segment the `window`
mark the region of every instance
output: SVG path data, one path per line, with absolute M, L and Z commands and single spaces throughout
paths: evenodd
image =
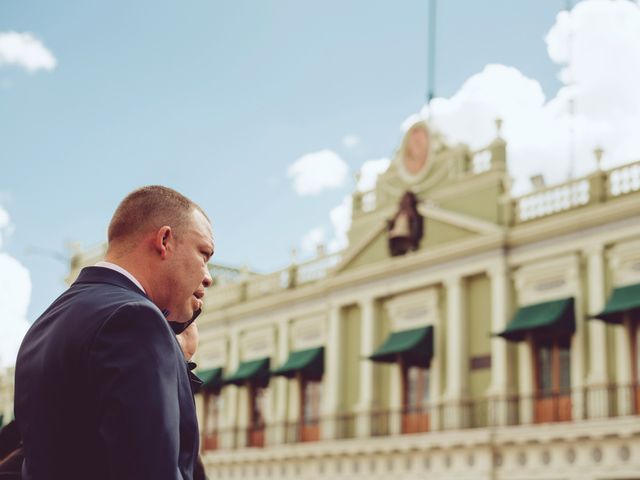
M 306 377 L 303 375 L 300 376 L 301 394 L 301 416 L 300 437 L 301 441 L 315 441 L 319 440 L 319 420 L 321 411 L 322 385 L 321 378 Z
M 255 383 L 250 383 L 249 386 L 250 410 L 249 423 L 249 437 L 248 445 L 254 447 L 264 447 L 264 428 L 265 424 L 264 417 L 266 393 L 266 387 Z
M 535 420 L 540 423 L 547 422 L 567 421 L 571 419 L 571 337 L 567 335 L 551 336 L 534 338 L 535 394 Z
M 422 366 L 407 365 L 402 366 L 403 388 L 403 433 L 410 433 L 425 432 L 429 430 L 429 386 L 430 372 L 429 368 Z
M 218 422 L 221 405 L 221 397 L 218 392 L 204 392 L 204 413 L 203 446 L 205 450 L 213 450 L 218 448 Z

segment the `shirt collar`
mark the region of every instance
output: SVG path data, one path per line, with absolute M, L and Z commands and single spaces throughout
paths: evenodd
M 142 292 L 146 294 L 145 290 L 141 284 L 130 272 L 118 265 L 110 262 L 100 261 L 95 264 L 96 267 L 101 267 L 110 269 L 115 271 L 123 275 L 133 282 Z

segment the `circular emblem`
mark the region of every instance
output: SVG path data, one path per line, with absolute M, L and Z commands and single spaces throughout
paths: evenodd
M 414 183 L 420 180 L 425 176 L 429 166 L 431 147 L 431 136 L 429 130 L 424 122 L 418 122 L 411 127 L 406 134 L 402 145 L 400 162 L 400 173 L 405 180 Z

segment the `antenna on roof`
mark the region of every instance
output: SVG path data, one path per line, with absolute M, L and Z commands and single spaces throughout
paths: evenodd
M 436 0 L 429 0 L 429 14 L 428 37 L 428 59 L 427 92 L 427 103 L 429 104 L 434 97 L 435 93 L 435 63 L 436 41 Z

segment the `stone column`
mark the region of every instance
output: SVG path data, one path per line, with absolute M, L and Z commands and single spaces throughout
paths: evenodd
M 445 282 L 447 303 L 446 348 L 446 384 L 445 403 L 443 411 L 444 416 L 443 420 L 445 428 L 461 428 L 465 426 L 466 410 L 463 402 L 467 395 L 467 375 L 468 351 L 467 330 L 465 314 L 466 308 L 466 301 L 462 278 L 457 276 L 448 278 Z
M 273 422 L 270 429 L 271 434 L 269 439 L 271 444 L 281 444 L 287 441 L 286 435 L 287 431 L 289 396 L 289 383 L 286 377 L 278 376 L 271 379 L 275 396 Z M 289 323 L 288 319 L 284 318 L 278 322 L 277 348 L 276 357 L 278 361 L 278 366 L 284 365 L 289 355 Z
M 603 321 L 595 319 L 587 320 L 587 326 L 589 335 L 588 354 L 589 373 L 587 379 L 587 414 L 589 418 L 598 418 L 608 416 L 610 405 L 609 384 L 607 358 L 606 325 Z M 588 315 L 594 315 L 600 312 L 604 308 L 606 300 L 605 293 L 605 280 L 603 250 L 602 245 L 597 245 L 586 251 L 588 266 L 587 272 L 588 284 Z
M 327 330 L 327 338 L 325 348 L 325 369 L 323 385 L 323 390 L 321 435 L 323 439 L 331 439 L 340 438 L 341 429 L 344 425 L 339 417 L 343 412 L 344 347 L 342 313 L 340 306 L 332 305 L 329 310 Z
M 442 290 L 438 290 L 438 310 L 434 322 L 433 342 L 434 354 L 431 360 L 430 369 L 430 396 L 429 401 L 431 406 L 430 411 L 430 430 L 436 431 L 443 429 L 441 403 L 443 400 L 443 382 L 445 374 L 444 368 L 445 364 L 445 359 L 444 355 L 446 351 L 444 338 L 445 340 L 446 319 L 444 318 L 442 306 Z
M 361 344 L 360 357 L 361 357 L 360 368 L 359 401 L 356 408 L 357 418 L 356 428 L 358 437 L 369 437 L 371 434 L 371 413 L 375 406 L 374 379 L 374 362 L 366 359 L 374 352 L 377 345 L 375 318 L 375 303 L 373 299 L 369 298 L 359 301 L 361 316 Z
M 226 416 L 222 414 L 221 419 L 224 423 L 221 425 L 222 435 L 220 441 L 222 448 L 234 448 L 241 439 L 244 445 L 244 441 L 241 437 L 239 427 L 241 419 L 239 417 L 239 396 L 238 387 L 231 385 L 223 388 L 224 404 L 226 411 Z M 240 363 L 239 330 L 233 329 L 230 336 L 228 371 L 225 368 L 225 375 L 229 375 L 236 371 Z
M 508 341 L 501 337 L 493 336 L 491 340 L 491 383 L 489 389 L 489 421 L 494 425 L 506 425 L 508 422 L 510 405 L 509 400 L 510 393 L 509 388 L 510 369 L 508 355 Z M 502 258 L 498 266 L 487 271 L 491 282 L 491 331 L 494 335 L 505 330 L 510 320 L 511 313 L 510 304 L 510 298 L 511 292 L 509 286 L 508 269 L 506 264 Z
M 570 280 L 575 286 L 574 306 L 575 312 L 575 326 L 576 328 L 571 340 L 571 381 L 572 393 L 571 397 L 572 409 L 572 419 L 575 420 L 585 419 L 586 410 L 585 383 L 587 379 L 588 336 L 586 331 L 588 327 L 586 319 L 585 302 L 581 287 L 581 281 L 578 258 L 577 257 L 574 266 L 570 268 L 569 276 Z

